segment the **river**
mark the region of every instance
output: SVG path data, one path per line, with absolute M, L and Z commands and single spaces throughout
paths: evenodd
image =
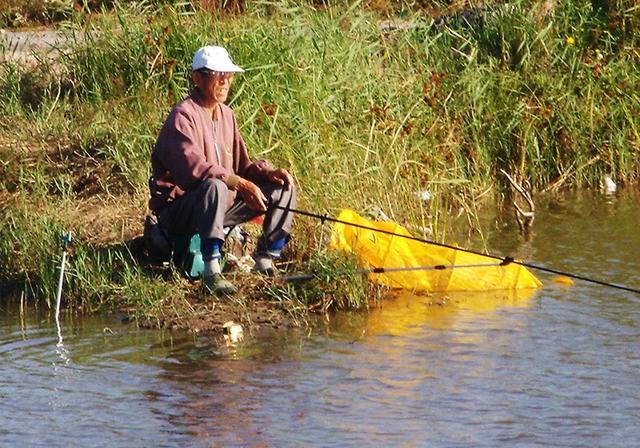
M 446 447 L 545 446 L 626 447 L 640 444 L 640 295 L 578 281 L 572 286 L 554 283 L 550 275 L 536 272 L 545 284 L 544 289 L 516 294 L 501 292 L 481 294 L 455 293 L 427 296 L 401 294 L 366 313 L 340 313 L 312 331 L 271 330 L 249 335 L 243 343 L 228 344 L 211 337 L 139 329 L 115 316 L 79 317 L 67 311 L 62 314 L 63 343 L 60 347 L 52 312 L 30 306 L 21 311 L 16 301 L 0 302 L 0 446 L 197 446 L 367 446 Z M 532 263 L 640 288 L 640 195 L 626 191 L 615 196 L 584 194 L 544 200 L 539 209 L 531 238 L 527 241 L 490 215 L 485 221 L 485 237 L 494 254 L 523 256 Z

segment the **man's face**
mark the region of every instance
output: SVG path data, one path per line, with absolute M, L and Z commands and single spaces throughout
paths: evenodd
M 193 78 L 195 85 L 199 88 L 205 99 L 219 103 L 224 103 L 227 99 L 233 76 L 233 73 L 223 72 L 215 72 L 202 70 L 200 71 L 193 72 Z

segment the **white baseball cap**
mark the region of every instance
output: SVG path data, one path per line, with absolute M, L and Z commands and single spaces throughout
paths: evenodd
M 225 48 L 217 46 L 204 46 L 196 51 L 193 57 L 192 67 L 192 71 L 203 69 L 219 72 L 245 72 L 242 68 L 234 64 Z

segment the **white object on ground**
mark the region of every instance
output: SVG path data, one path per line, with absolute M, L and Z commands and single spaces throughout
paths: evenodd
M 239 258 L 229 252 L 226 256 L 226 264 L 232 267 L 233 270 L 238 270 L 242 272 L 250 272 L 254 266 L 255 262 L 250 255 L 246 255 Z
M 223 330 L 225 341 L 232 343 L 236 343 L 242 341 L 244 337 L 243 334 L 243 330 L 241 325 L 237 324 L 232 321 L 228 321 L 223 324 Z
M 603 187 L 605 191 L 606 194 L 612 194 L 616 192 L 617 186 L 616 184 L 609 175 L 605 175 L 603 181 Z

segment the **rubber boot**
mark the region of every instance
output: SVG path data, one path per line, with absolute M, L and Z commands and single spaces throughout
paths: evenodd
M 205 293 L 217 295 L 229 295 L 233 294 L 237 292 L 237 288 L 230 282 L 223 277 L 222 274 L 216 273 L 210 276 L 204 276 L 202 280 L 203 288 Z

